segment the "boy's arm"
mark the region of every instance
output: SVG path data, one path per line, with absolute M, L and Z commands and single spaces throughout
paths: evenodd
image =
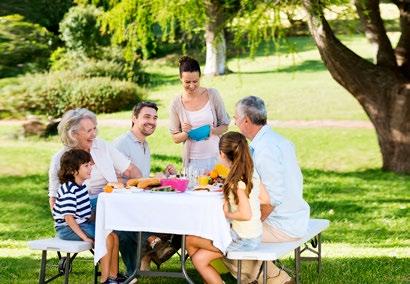
M 74 232 L 84 241 L 92 243 L 95 242 L 87 236 L 76 222 L 73 215 L 65 215 L 64 217 L 65 221 Z

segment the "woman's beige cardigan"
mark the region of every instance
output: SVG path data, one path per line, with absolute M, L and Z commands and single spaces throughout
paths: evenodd
M 213 125 L 214 128 L 223 125 L 229 125 L 230 119 L 228 114 L 225 109 L 223 101 L 220 95 L 217 90 L 212 88 L 207 89 L 208 92 L 210 105 L 213 117 L 214 124 Z M 190 123 L 185 109 L 182 102 L 182 96 L 180 95 L 175 98 L 172 103 L 170 109 L 170 119 L 169 117 L 170 124 L 169 129 L 171 134 L 182 132 L 181 124 L 187 122 L 185 123 Z M 187 166 L 190 158 L 189 155 L 189 149 L 192 142 L 189 138 L 184 142 L 183 153 L 182 158 L 184 166 Z

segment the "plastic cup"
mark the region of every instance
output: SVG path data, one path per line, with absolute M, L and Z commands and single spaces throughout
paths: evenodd
M 208 185 L 208 181 L 209 179 L 207 175 L 201 175 L 199 176 L 198 177 L 198 182 L 199 186 L 206 186 Z

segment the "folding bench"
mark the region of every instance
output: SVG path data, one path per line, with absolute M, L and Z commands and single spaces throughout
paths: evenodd
M 92 246 L 89 242 L 81 241 L 71 241 L 63 240 L 59 238 L 55 237 L 55 238 L 44 239 L 29 241 L 28 244 L 29 248 L 33 250 L 41 250 L 42 254 L 41 265 L 39 277 L 39 283 L 41 284 L 50 282 L 55 279 L 59 277 L 64 275 L 65 277 L 64 283 L 68 284 L 69 274 L 72 269 L 72 263 L 78 253 L 85 251 L 91 251 L 93 254 Z M 56 251 L 59 259 L 58 274 L 46 280 L 47 251 Z M 98 269 L 98 264 L 94 270 L 94 283 L 97 283 Z M 66 253 L 65 257 L 61 257 L 61 253 Z
M 318 265 L 318 273 L 320 272 L 321 266 L 321 232 L 325 230 L 329 227 L 329 220 L 323 219 L 310 219 L 309 222 L 307 234 L 299 240 L 291 242 L 273 243 L 262 243 L 257 249 L 250 251 L 236 251 L 228 252 L 227 257 L 228 259 L 237 260 L 238 265 L 237 278 L 237 283 L 241 283 L 241 260 L 258 260 L 263 261 L 262 269 L 263 273 L 263 284 L 267 283 L 267 265 L 268 261 L 277 262 L 282 257 L 290 252 L 294 251 L 295 259 L 295 279 L 297 284 L 300 283 L 300 268 L 302 260 L 317 261 Z M 310 251 L 317 256 L 305 257 L 300 255 L 307 250 Z M 311 247 L 307 246 L 310 240 Z M 304 246 L 302 250 L 300 246 Z

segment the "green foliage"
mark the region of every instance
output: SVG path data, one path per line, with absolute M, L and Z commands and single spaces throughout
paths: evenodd
M 12 15 L 10 16 L 0 17 L 0 78 L 15 76 L 27 72 L 34 72 L 46 69 L 48 65 L 48 58 L 50 54 L 50 50 L 55 39 L 53 35 L 44 28 L 37 24 L 33 24 L 25 21 L 23 17 L 19 15 Z
M 65 46 L 70 50 L 82 53 L 88 56 L 93 55 L 99 52 L 98 47 L 106 43 L 107 39 L 102 36 L 99 30 L 100 26 L 97 18 L 102 12 L 94 6 L 90 5 L 88 6 L 80 6 L 72 7 L 64 17 L 60 24 L 61 39 L 65 42 Z
M 124 59 L 124 49 L 113 47 L 99 47 L 99 53 L 92 57 L 88 57 L 82 53 L 68 51 L 64 48 L 57 48 L 52 54 L 50 58 L 51 66 L 51 70 L 58 71 L 70 70 L 79 76 L 88 77 L 109 77 L 123 80 L 125 79 L 139 84 L 144 83 L 148 80 L 148 75 L 143 71 L 140 58 L 136 57 L 133 61 L 129 62 Z
M 20 1 L 12 0 L 0 0 L 0 16 L 10 15 L 15 14 L 19 14 L 25 17 L 29 21 L 40 25 L 44 27 L 49 31 L 55 34 L 59 33 L 58 32 L 59 24 L 64 15 L 73 4 L 73 0 L 18 0 Z
M 108 113 L 130 108 L 145 96 L 145 92 L 133 83 L 125 81 L 121 81 L 107 77 L 83 77 L 81 74 L 71 71 L 65 72 L 56 72 L 44 74 L 29 75 L 21 78 L 17 84 L 5 87 L 0 94 L 0 105 L 15 115 L 35 114 L 56 117 L 61 116 L 66 110 L 77 107 L 85 107 L 97 113 L 106 112 Z

